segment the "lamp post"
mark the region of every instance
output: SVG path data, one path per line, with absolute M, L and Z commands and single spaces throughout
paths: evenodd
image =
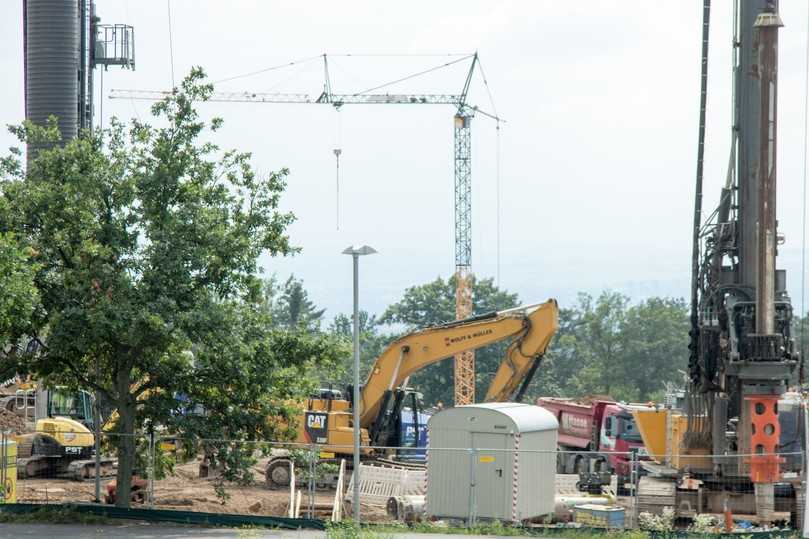
M 360 368 L 359 325 L 358 260 L 360 256 L 375 254 L 376 250 L 366 245 L 359 247 L 353 245 L 346 248 L 342 253 L 347 255 L 351 255 L 353 260 L 353 352 L 354 356 L 353 379 L 353 461 L 354 487 L 352 499 L 354 507 L 354 518 L 356 526 L 360 525 L 360 492 L 359 488 L 360 476 L 360 382 L 359 374 Z

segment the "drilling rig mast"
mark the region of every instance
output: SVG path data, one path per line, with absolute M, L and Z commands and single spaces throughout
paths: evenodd
M 734 110 L 730 165 L 717 208 L 704 223 L 701 218 L 701 180 L 704 133 L 704 110 L 707 75 L 707 42 L 710 0 L 704 0 L 702 86 L 694 227 L 694 262 L 692 278 L 692 326 L 690 332 L 689 381 L 686 392 L 685 410 L 667 412 L 665 439 L 666 454 L 659 477 L 678 480 L 674 488 L 661 491 L 671 493 L 671 505 L 679 509 L 697 489 L 695 512 L 720 512 L 724 502 L 726 511 L 750 513 L 752 507 L 759 522 L 782 520 L 776 513 L 776 483 L 796 490 L 784 477 L 801 464 L 790 463 L 776 453 L 782 450 L 779 403 L 790 386 L 797 383 L 801 360 L 791 337 L 792 307 L 783 270 L 776 269 L 777 245 L 782 241 L 776 229 L 776 189 L 778 32 L 782 24 L 775 3 L 770 0 L 736 0 L 734 12 Z M 639 485 L 639 504 L 646 503 L 660 478 L 644 477 Z M 697 478 L 699 487 L 684 487 L 684 477 Z M 735 497 L 726 496 L 729 480 L 734 484 Z

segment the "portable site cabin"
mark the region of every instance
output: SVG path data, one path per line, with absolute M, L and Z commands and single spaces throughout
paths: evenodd
M 517 522 L 552 513 L 554 509 L 557 437 L 558 423 L 553 414 L 538 406 L 515 403 L 487 403 L 455 407 L 438 412 L 428 421 L 429 439 L 427 494 L 427 513 L 433 517 L 462 519 L 479 518 Z

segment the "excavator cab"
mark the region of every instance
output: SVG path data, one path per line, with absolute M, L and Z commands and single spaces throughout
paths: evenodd
M 407 430 L 403 422 L 403 415 L 406 409 L 413 422 L 412 427 L 417 434 L 420 430 L 419 418 L 423 417 L 421 400 L 423 396 L 411 388 L 400 388 L 392 390 L 386 390 L 377 416 L 369 430 L 369 434 L 372 445 L 379 447 L 402 447 L 406 445 L 417 448 L 419 439 L 416 435 L 412 441 L 412 445 L 408 444 L 404 435 Z
M 54 389 L 47 391 L 47 417 L 67 417 L 85 425 L 90 431 L 94 430 L 95 421 L 94 420 L 92 396 L 85 390 L 71 391 L 63 387 L 58 387 Z

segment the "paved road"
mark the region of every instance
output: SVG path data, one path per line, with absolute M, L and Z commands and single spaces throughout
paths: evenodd
M 0 537 L 21 538 L 76 539 L 97 539 L 102 538 L 125 539 L 155 539 L 159 538 L 174 539 L 186 538 L 199 539 L 262 539 L 266 538 L 311 539 L 325 538 L 325 533 L 313 531 L 273 531 L 258 529 L 207 528 L 135 522 L 110 525 L 65 525 L 43 524 L 0 524 Z M 396 534 L 395 538 L 413 537 L 420 539 L 445 539 L 456 538 L 479 539 L 500 539 L 495 536 L 426 534 Z

